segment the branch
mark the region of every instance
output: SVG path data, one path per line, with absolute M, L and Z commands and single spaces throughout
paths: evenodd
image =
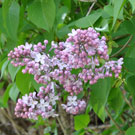
M 97 1 L 95 1 L 97 0 L 93 1 L 92 5 L 90 6 L 88 11 L 86 15 L 87 17 L 89 15 L 92 9 Z
M 111 57 L 115 57 L 116 56 L 127 47 L 131 40 L 132 40 L 133 36 L 131 35 L 129 39 L 123 47 L 111 56 Z
M 114 124 L 121 133 L 122 134 L 124 134 L 124 131 L 121 130 L 121 128 L 116 122 L 111 115 L 106 106 L 105 109 L 107 113 L 107 114 L 111 120 L 112 120 Z

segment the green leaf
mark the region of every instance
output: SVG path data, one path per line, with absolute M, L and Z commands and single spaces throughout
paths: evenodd
M 104 9 L 102 13 L 102 17 L 107 18 L 113 17 L 114 10 L 114 6 L 112 5 L 106 5 L 108 6 L 104 6 Z M 122 19 L 123 19 L 123 9 L 121 9 L 119 14 L 117 18 Z
M 90 119 L 90 118 L 88 114 L 81 114 L 83 115 L 78 115 L 74 117 L 75 130 L 79 130 L 83 128 L 87 127 L 88 123 L 89 125 Z
M 40 87 L 44 85 L 42 84 L 38 84 L 33 78 L 33 76 L 31 76 L 31 79 L 32 85 L 36 90 L 38 92 Z
M 110 106 L 116 113 L 120 111 L 122 107 L 123 103 L 123 99 L 122 94 L 120 88 L 112 88 L 109 95 L 108 100 L 108 102 Z
M 53 0 L 35 0 L 28 8 L 28 16 L 29 18 L 37 27 L 42 28 L 48 31 L 50 31 L 52 28 L 55 18 L 55 5 Z
M 112 78 L 107 78 L 103 79 L 97 80 L 99 81 L 95 84 L 91 86 L 92 91 L 91 93 L 90 102 L 93 108 L 96 113 L 101 119 L 103 122 L 105 119 L 105 112 L 104 108 L 106 103 L 108 99 L 109 94 L 111 87 L 112 82 Z
M 128 71 L 129 72 L 135 73 L 135 58 L 134 58 L 126 57 L 128 58 L 124 58 L 124 65 Z
M 7 87 L 5 92 L 3 96 L 3 102 L 4 106 L 6 106 L 9 98 L 9 93 L 10 89 L 13 85 L 14 84 L 9 84 L 8 87 Z
M 0 91 L 3 87 L 5 82 L 3 81 L 4 82 L 0 82 Z
M 19 19 L 20 7 L 18 3 L 14 0 L 13 1 L 11 0 L 5 0 L 2 7 L 3 20 L 3 24 L 9 38 L 15 41 L 17 41 L 17 32 L 19 24 Z
M 129 90 L 131 94 L 135 95 L 135 75 L 128 77 L 127 80 L 127 84 L 128 90 Z
M 81 18 L 75 22 L 75 25 L 78 27 L 82 28 L 86 28 L 90 26 L 93 26 L 96 21 L 98 20 L 101 15 L 101 11 L 100 10 L 88 16 Z
M 2 9 L 3 23 L 4 27 L 6 28 L 7 19 L 10 6 L 12 2 L 12 0 L 4 0 L 3 4 L 2 5 Z
M 71 8 L 71 0 L 63 0 L 64 5 L 68 7 L 70 10 Z
M 9 73 L 11 77 L 12 81 L 14 81 L 16 75 L 20 68 L 21 67 L 15 67 L 10 63 L 9 62 L 8 69 Z
M 114 16 L 113 23 L 113 27 L 115 25 L 116 21 L 121 10 L 124 5 L 124 4 L 126 0 L 114 0 L 114 7 L 113 18 Z
M 6 31 L 3 24 L 2 9 L 0 7 L 0 30 L 1 32 L 6 33 Z
M 13 1 L 9 9 L 8 15 L 7 18 L 7 24 L 6 22 L 7 26 L 7 30 L 10 38 L 15 40 L 16 42 L 17 38 L 17 34 L 19 23 L 19 18 L 20 8 L 19 4 L 15 1 L 13 0 Z
M 68 12 L 69 12 L 68 8 L 64 6 L 62 6 L 62 7 L 58 9 L 56 17 L 57 21 L 57 24 L 63 23 L 66 17 Z
M 14 83 L 9 92 L 9 95 L 11 99 L 12 99 L 15 103 L 18 96 L 19 92 L 19 91 L 15 83 Z
M 59 29 L 56 33 L 58 37 L 58 38 L 62 38 L 70 32 L 70 30 L 68 26 L 66 26 L 62 27 L 60 30 Z
M 135 133 L 135 127 L 131 127 L 127 129 L 126 134 L 127 135 L 134 135 Z
M 111 5 L 106 5 L 108 6 L 104 6 L 104 11 L 103 9 L 102 15 L 104 18 L 108 18 L 113 16 L 113 6 Z
M 135 9 L 135 0 L 129 0 L 130 4 L 131 2 L 132 7 L 132 11 L 134 11 Z
M 5 70 L 9 62 L 7 59 L 6 59 L 2 66 L 1 73 L 1 78 L 2 78 Z
M 135 49 L 134 45 L 135 41 L 135 35 L 134 35 L 129 45 L 130 45 L 130 46 L 126 52 L 125 57 L 134 58 L 135 58 Z M 128 38 L 129 40 L 129 37 Z
M 17 73 L 16 78 L 16 84 L 18 88 L 23 95 L 29 92 L 30 87 L 31 83 L 31 79 L 30 81 L 31 76 L 28 74 L 23 74 L 21 71 L 21 70 Z
M 122 23 L 122 27 L 125 28 L 126 31 L 130 34 L 135 35 L 135 30 L 134 32 L 135 27 L 135 23 L 133 22 L 135 22 L 135 18 L 130 19 L 132 20 L 127 20 Z

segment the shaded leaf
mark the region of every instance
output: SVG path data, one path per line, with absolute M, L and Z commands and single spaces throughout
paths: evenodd
M 127 84 L 128 90 L 129 90 L 131 94 L 135 95 L 135 75 L 131 76 L 130 75 L 127 79 Z

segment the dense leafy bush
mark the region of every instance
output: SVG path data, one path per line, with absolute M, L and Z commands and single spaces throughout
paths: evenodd
M 135 1 L 133 0 L 47 0 L 3 0 L 0 4 L 0 70 L 1 74 L 0 89 L 2 89 L 0 101 L 1 112 L 10 106 L 9 102 L 13 102 L 16 104 L 15 111 L 15 116 L 29 119 L 38 127 L 45 124 L 44 135 L 62 135 L 60 134 L 68 135 L 72 134 L 77 135 L 93 134 L 110 135 L 118 134 L 133 135 L 135 132 L 135 48 Z M 23 134 L 22 132 L 16 131 L 17 134 Z

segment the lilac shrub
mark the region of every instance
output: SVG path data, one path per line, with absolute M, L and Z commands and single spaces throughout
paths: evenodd
M 113 76 L 118 77 L 121 71 L 123 62 L 123 58 L 121 58 L 117 61 L 109 60 L 108 49 L 106 42 L 106 39 L 103 35 L 100 39 L 100 34 L 96 32 L 93 28 L 90 27 L 86 30 L 77 29 L 68 34 L 68 37 L 65 42 L 54 43 L 56 42 L 52 41 L 51 43 L 51 47 L 48 53 L 45 53 L 46 47 L 49 41 L 45 40 L 43 46 L 40 42 L 36 45 L 29 44 L 21 45 L 16 48 L 8 54 L 9 59 L 15 67 L 19 66 L 23 66 L 25 67 L 22 71 L 24 74 L 27 73 L 34 75 L 34 78 L 37 83 L 43 84 L 38 93 L 35 92 L 28 95 L 23 96 L 22 99 L 18 99 L 15 110 L 15 115 L 18 117 L 34 119 L 37 119 L 38 115 L 41 115 L 43 118 L 54 117 L 58 116 L 57 112 L 55 109 L 57 105 L 57 102 L 61 101 L 62 103 L 62 98 L 61 94 L 64 90 L 70 94 L 67 97 L 67 102 L 60 105 L 66 110 L 66 112 L 74 115 L 80 113 L 84 111 L 86 107 L 86 101 L 82 99 L 77 99 L 77 95 L 83 90 L 83 84 L 89 82 L 90 85 L 95 84 L 99 79 L 107 77 L 111 77 Z M 73 74 L 72 70 L 76 70 L 79 69 L 79 74 Z M 50 57 L 49 52 L 54 50 L 54 56 Z

